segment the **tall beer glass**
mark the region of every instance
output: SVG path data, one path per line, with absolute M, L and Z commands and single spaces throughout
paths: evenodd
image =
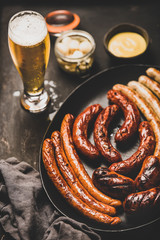
M 46 25 L 45 19 L 39 13 L 32 11 L 23 11 L 16 14 L 10 19 L 8 29 L 8 40 L 10 53 L 14 63 L 22 79 L 24 88 L 24 92 L 21 96 L 21 103 L 23 107 L 27 110 L 31 112 L 40 112 L 44 110 L 47 106 L 49 102 L 49 96 L 47 92 L 44 88 L 44 77 L 46 69 L 48 64 L 50 51 L 50 40 Z

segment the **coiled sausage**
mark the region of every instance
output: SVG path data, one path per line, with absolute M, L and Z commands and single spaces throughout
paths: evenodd
M 122 92 L 129 98 L 133 101 L 135 102 L 135 103 L 138 107 L 145 117 L 149 122 L 152 127 L 155 136 L 156 142 L 156 144 L 155 149 L 153 155 L 154 155 L 159 158 L 160 158 L 160 121 L 155 113 L 152 109 L 142 97 L 136 92 L 132 89 L 124 85 L 120 84 L 117 84 L 112 87 L 116 90 L 118 90 Z
M 95 159 L 99 158 L 100 154 L 97 148 L 89 141 L 87 137 L 88 133 L 88 127 L 91 121 L 92 121 L 95 119 L 102 109 L 101 105 L 97 104 L 95 104 L 88 107 L 76 117 L 76 118 L 73 125 L 73 140 L 76 147 L 78 151 L 84 155 L 89 159 Z
M 113 147 L 109 139 L 108 128 L 109 125 L 112 120 L 117 113 L 119 109 L 120 108 L 116 105 L 110 105 L 100 112 L 95 122 L 94 129 L 94 138 L 95 144 L 100 152 L 107 161 L 111 163 L 116 162 L 118 162 L 122 160 L 120 153 Z
M 140 114 L 138 109 L 135 103 L 129 99 L 129 98 L 119 91 L 111 89 L 111 90 L 108 91 L 107 96 L 108 99 L 119 106 L 122 110 L 124 114 L 125 118 L 124 122 L 117 132 L 115 136 L 115 141 L 118 142 L 122 142 L 126 141 L 132 137 L 136 131 L 137 131 L 140 120 Z
M 116 172 L 120 174 L 127 175 L 127 176 L 131 174 L 132 174 L 132 176 L 139 171 L 145 158 L 150 155 L 153 154 L 155 146 L 155 137 L 151 126 L 148 121 L 144 121 L 140 123 L 139 128 L 139 132 L 140 144 L 137 151 L 130 157 L 129 158 L 118 163 L 114 163 L 108 168 L 111 170 Z

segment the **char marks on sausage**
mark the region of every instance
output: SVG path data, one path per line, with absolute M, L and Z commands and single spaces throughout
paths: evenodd
M 93 173 L 92 177 L 94 185 L 101 191 L 104 193 L 109 195 L 115 198 L 122 199 L 123 199 L 129 194 L 134 192 L 135 190 L 135 185 L 134 181 L 130 178 L 119 174 L 113 171 L 111 171 L 106 167 L 98 167 Z
M 107 98 L 112 102 L 118 105 L 122 110 L 124 114 L 125 119 L 124 122 L 117 132 L 115 136 L 115 141 L 118 142 L 125 142 L 131 138 L 137 130 L 140 122 L 140 114 L 138 109 L 135 103 L 131 100 L 125 95 L 121 92 L 120 91 L 111 89 L 112 90 L 109 90 L 107 94 Z
M 139 128 L 139 132 L 140 144 L 136 152 L 131 156 L 129 158 L 118 163 L 113 163 L 109 168 L 110 170 L 115 171 L 120 174 L 128 175 L 132 175 L 132 176 L 139 171 L 145 158 L 150 155 L 153 154 L 155 146 L 155 138 L 154 133 L 151 126 L 149 122 L 145 121 L 144 121 L 140 123 Z
M 113 147 L 110 141 L 109 136 L 108 129 L 109 125 L 119 110 L 119 108 L 116 104 L 108 106 L 105 109 L 101 111 L 97 118 L 95 122 L 94 129 L 94 138 L 95 144 L 102 155 L 109 163 L 118 162 L 122 160 L 120 153 Z
M 92 122 L 93 122 L 100 112 L 101 110 L 102 112 L 102 108 L 100 104 L 95 104 L 88 107 L 76 117 L 76 118 L 73 125 L 73 140 L 77 150 L 89 159 L 95 159 L 99 158 L 100 155 L 98 150 L 88 139 L 88 128 L 91 123 Z

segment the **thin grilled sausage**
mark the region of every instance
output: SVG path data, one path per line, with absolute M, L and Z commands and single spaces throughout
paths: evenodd
M 54 131 L 51 136 L 55 150 L 55 155 L 57 164 L 62 175 L 65 180 L 69 186 L 81 200 L 87 204 L 87 205 L 96 210 L 110 215 L 114 215 L 116 213 L 116 209 L 113 207 L 99 202 L 90 195 L 82 185 L 81 185 L 69 163 L 67 158 L 64 152 L 62 144 L 60 132 L 58 131 Z
M 160 71 L 158 69 L 154 68 L 150 67 L 152 68 L 148 68 L 146 71 L 146 74 L 150 77 L 154 79 L 156 81 L 160 83 Z
M 117 84 L 112 87 L 116 90 L 118 90 L 122 92 L 127 96 L 133 101 L 134 101 L 137 106 L 142 113 L 149 122 L 153 130 L 155 136 L 156 142 L 155 150 L 154 151 L 153 155 L 154 155 L 159 158 L 160 158 L 160 121 L 155 113 L 152 109 L 142 97 L 136 92 L 132 89 L 124 85 L 120 84 Z
M 80 182 L 89 193 L 91 195 L 96 199 L 101 202 L 108 204 L 112 206 L 117 207 L 122 205 L 121 201 L 114 199 L 100 192 L 94 185 L 91 178 L 90 177 L 84 167 L 78 155 L 74 145 L 71 133 L 74 120 L 74 116 L 71 114 L 66 114 L 62 122 L 61 127 L 61 133 L 63 144 L 64 150 L 70 164 Z
M 116 172 L 120 174 L 127 175 L 128 177 L 128 175 L 137 173 L 140 169 L 145 158 L 150 155 L 153 154 L 155 146 L 155 138 L 154 133 L 151 126 L 148 121 L 144 121 L 140 123 L 139 128 L 139 132 L 140 144 L 136 152 L 130 157 L 129 158 L 118 163 L 114 163 L 108 168 L 111 170 Z
M 107 94 L 107 98 L 112 102 L 118 105 L 122 110 L 124 114 L 125 119 L 124 122 L 117 132 L 115 136 L 115 141 L 118 142 L 122 142 L 126 141 L 132 137 L 137 130 L 140 122 L 140 114 L 138 109 L 135 103 L 132 101 L 122 93 L 119 91 L 111 89 L 112 90 L 109 90 Z
M 138 79 L 138 81 L 149 89 L 160 99 L 160 83 L 159 83 L 144 75 L 141 75 Z
M 160 162 L 158 158 L 152 155 L 150 156 L 148 156 L 144 161 L 141 169 L 135 180 L 135 182 L 137 189 L 141 191 L 149 189 L 159 185 L 160 183 Z
M 118 162 L 122 160 L 120 153 L 113 147 L 110 141 L 108 132 L 108 128 L 110 123 L 119 110 L 119 107 L 116 105 L 110 105 L 101 111 L 97 118 L 95 122 L 94 129 L 94 138 L 95 144 L 98 149 L 102 155 L 109 163 Z
M 97 104 L 95 104 L 88 107 L 76 117 L 76 118 L 73 125 L 73 140 L 76 147 L 78 151 L 82 153 L 84 155 L 89 159 L 95 159 L 99 158 L 100 154 L 97 148 L 89 141 L 87 137 L 88 135 L 88 128 L 90 123 L 95 119 L 102 109 L 101 105 Z
M 52 141 L 51 139 L 45 139 L 43 143 L 42 152 L 42 159 L 48 175 L 51 180 L 59 192 L 69 204 L 81 214 L 95 221 L 100 222 L 111 225 L 115 225 L 120 223 L 121 221 L 119 217 L 112 217 L 106 214 L 101 213 L 91 208 L 76 196 L 72 189 L 68 186 L 66 182 L 62 176 L 57 166 L 54 154 L 54 150 L 53 146 Z
M 152 108 L 160 119 L 160 103 L 157 97 L 147 88 L 142 84 L 136 81 L 130 81 L 128 84 L 128 86 L 137 92 L 141 97 L 145 99 L 145 100 Z
M 129 194 L 126 198 L 123 204 L 124 210 L 125 212 L 129 214 L 137 212 L 142 212 L 148 210 L 150 210 L 159 206 L 160 202 L 160 188 L 159 186 L 148 190 L 143 191 Z

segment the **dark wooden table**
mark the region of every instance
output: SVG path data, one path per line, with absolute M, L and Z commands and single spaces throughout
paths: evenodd
M 50 1 L 46 0 L 42 2 L 38 1 L 14 1 L 10 2 L 5 1 L 0 3 L 1 6 L 0 11 L 0 111 L 1 115 L 0 128 L 0 158 L 6 159 L 11 156 L 15 156 L 21 161 L 26 161 L 38 170 L 39 152 L 42 139 L 47 128 L 54 115 L 66 98 L 72 91 L 89 77 L 102 70 L 110 67 L 125 64 L 140 63 L 147 64 L 160 65 L 160 2 L 156 1 L 114 1 L 96 1 L 91 3 L 90 1 Z M 20 94 L 23 88 L 20 77 L 12 62 L 8 48 L 8 22 L 11 16 L 17 12 L 26 9 L 31 9 L 39 12 L 44 16 L 49 12 L 58 9 L 66 9 L 76 13 L 80 16 L 81 20 L 79 28 L 88 31 L 94 38 L 96 42 L 95 61 L 91 72 L 87 75 L 83 77 L 73 76 L 67 74 L 60 69 L 57 64 L 54 53 L 54 45 L 55 39 L 51 36 L 51 51 L 49 63 L 45 77 L 45 85 L 49 92 L 51 97 L 51 104 L 45 112 L 38 114 L 31 114 L 23 110 L 20 105 Z M 149 33 L 151 42 L 149 52 L 145 57 L 137 59 L 133 61 L 116 61 L 110 58 L 106 53 L 103 46 L 103 37 L 106 31 L 115 25 L 123 22 L 127 22 L 139 25 L 145 28 Z M 158 236 L 160 222 L 156 222 L 148 227 L 130 232 L 113 233 L 101 234 L 103 239 L 111 238 L 109 239 L 130 238 L 132 236 L 139 237 L 142 232 L 143 239 L 149 239 L 153 236 Z

